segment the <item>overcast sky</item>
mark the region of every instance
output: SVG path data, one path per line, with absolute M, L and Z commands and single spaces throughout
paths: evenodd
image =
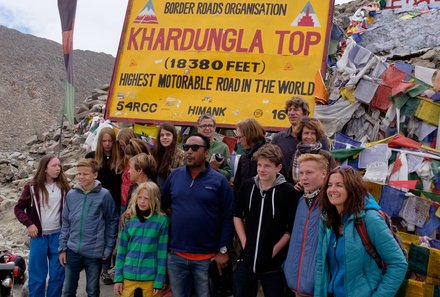
M 127 4 L 128 0 L 78 0 L 74 38 L 74 48 L 99 52 L 104 52 L 115 56 L 117 51 Z M 57 0 L 0 0 L 0 25 L 15 29 L 19 31 L 59 42 L 61 42 L 61 28 L 57 6 Z M 354 1 L 352 0 L 336 0 L 336 4 L 344 3 Z

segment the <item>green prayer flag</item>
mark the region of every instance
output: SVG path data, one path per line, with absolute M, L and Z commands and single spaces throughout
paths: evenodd
M 397 95 L 392 97 L 392 101 L 394 106 L 395 107 L 399 109 L 400 109 L 405 105 L 409 98 L 409 96 L 405 94 L 397 94 Z
M 67 81 L 66 86 L 64 102 L 64 111 L 63 113 L 64 115 L 71 125 L 74 125 L 74 96 L 74 89 L 73 85 L 68 82 Z

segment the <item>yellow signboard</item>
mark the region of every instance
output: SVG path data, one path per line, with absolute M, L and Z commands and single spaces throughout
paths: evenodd
M 315 91 L 315 77 L 326 61 L 326 52 L 333 10 L 334 0 L 280 0 L 276 1 L 240 0 L 219 0 L 215 1 L 197 0 L 180 1 L 170 0 L 130 0 L 128 6 L 124 27 L 107 103 L 106 118 L 117 121 L 154 123 L 167 122 L 184 125 L 193 124 L 203 112 L 215 115 L 219 127 L 233 127 L 240 119 L 255 118 L 268 129 L 276 130 L 289 125 L 284 108 L 285 101 L 295 95 L 304 96 L 313 105 L 313 95 Z

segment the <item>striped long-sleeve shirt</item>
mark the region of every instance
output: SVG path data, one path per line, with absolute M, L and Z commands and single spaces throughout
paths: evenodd
M 120 232 L 116 260 L 115 282 L 123 282 L 123 278 L 134 281 L 154 281 L 153 287 L 161 290 L 165 276 L 168 236 L 168 221 L 167 216 L 154 213 L 152 217 L 142 223 L 137 217 L 133 217 L 126 221 L 125 226 Z

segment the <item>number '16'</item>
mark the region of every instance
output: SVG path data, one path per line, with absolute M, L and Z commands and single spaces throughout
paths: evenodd
M 273 110 L 272 109 L 273 119 L 284 120 L 286 117 L 286 111 L 284 110 L 275 110 L 277 109 Z

